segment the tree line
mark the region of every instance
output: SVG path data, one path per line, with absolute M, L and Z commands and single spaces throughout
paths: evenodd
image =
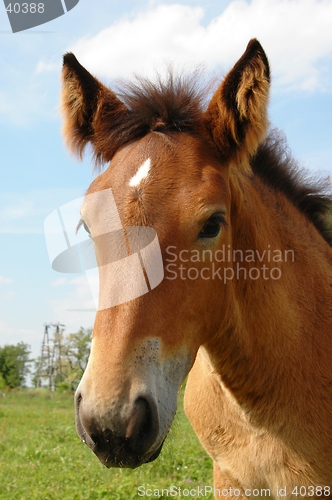
M 88 360 L 90 349 L 92 332 L 91 328 L 87 329 L 81 328 L 78 332 L 65 335 L 62 331 L 60 335 L 61 337 L 59 344 L 60 348 L 57 354 L 57 360 L 52 359 L 52 352 L 49 360 L 42 359 L 40 356 L 36 359 L 30 358 L 31 350 L 29 345 L 23 342 L 13 345 L 0 346 L 0 390 L 19 388 L 25 387 L 28 380 L 35 387 L 46 387 L 53 390 L 75 390 L 83 374 Z

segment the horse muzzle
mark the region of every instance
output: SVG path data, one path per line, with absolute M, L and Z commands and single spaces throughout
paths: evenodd
M 158 439 L 159 433 L 159 418 L 157 406 L 152 396 L 140 394 L 136 396 L 131 403 L 127 405 L 126 415 L 121 418 L 110 410 L 103 418 L 98 417 L 91 404 L 86 402 L 81 392 L 77 392 L 75 397 L 76 425 L 77 432 L 83 442 L 88 445 L 102 463 L 107 467 L 135 468 L 145 463 L 155 460 L 160 453 L 163 443 Z

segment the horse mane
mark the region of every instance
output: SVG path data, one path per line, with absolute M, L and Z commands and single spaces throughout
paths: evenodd
M 174 75 L 170 70 L 166 82 L 159 76 L 155 83 L 145 78 L 139 78 L 133 83 L 122 83 L 117 95 L 122 100 L 129 110 L 126 120 L 110 130 L 109 139 L 115 148 L 143 137 L 151 131 L 157 131 L 165 133 L 176 132 L 183 132 L 196 133 L 201 130 L 207 90 L 198 86 L 197 72 L 186 78 Z M 306 174 L 292 157 L 281 133 L 276 130 L 271 130 L 251 161 L 252 170 L 263 182 L 275 191 L 283 193 L 294 205 L 303 214 L 310 220 L 328 243 L 332 247 L 332 225 L 328 220 L 329 213 L 332 213 L 332 198 L 326 189 L 326 182 L 310 180 Z
M 301 213 L 303 213 L 307 218 L 313 224 L 330 246 L 332 246 L 332 224 L 328 221 L 329 214 L 332 214 L 332 198 L 326 187 L 327 181 L 323 180 L 310 179 L 306 171 L 300 168 L 297 162 L 291 155 L 285 139 L 280 131 L 274 129 L 270 131 L 265 140 L 258 149 L 256 155 L 252 158 L 251 167 L 253 171 L 264 183 L 275 191 L 283 193 Z

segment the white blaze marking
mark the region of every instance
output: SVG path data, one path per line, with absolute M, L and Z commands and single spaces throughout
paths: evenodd
M 134 187 L 139 185 L 147 176 L 149 172 L 151 163 L 151 161 L 149 157 L 139 168 L 135 175 L 131 178 L 129 182 L 129 186 Z

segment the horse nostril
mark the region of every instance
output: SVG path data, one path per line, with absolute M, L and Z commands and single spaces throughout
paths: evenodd
M 104 420 L 95 415 L 94 409 L 89 400 L 85 399 L 82 393 L 77 392 L 75 396 L 76 422 L 76 429 L 82 441 L 92 449 L 104 465 L 108 467 L 129 467 L 133 468 L 146 461 L 155 460 L 161 449 L 161 445 L 152 455 L 150 449 L 157 439 L 159 431 L 159 423 L 157 405 L 152 397 L 137 397 L 131 405 L 126 418 L 121 418 L 106 411 Z
M 82 394 L 77 392 L 76 391 L 74 403 L 75 403 L 75 411 L 76 429 L 78 434 L 82 441 L 82 442 L 86 443 L 87 439 L 87 434 L 82 422 L 80 412 L 80 408 L 82 400 Z
M 77 411 L 78 411 L 82 398 L 82 394 L 80 392 L 76 392 L 74 401 L 75 405 L 76 412 Z
M 125 437 L 132 451 L 141 454 L 148 450 L 155 440 L 158 434 L 159 427 L 156 407 L 154 401 L 149 401 L 143 397 L 139 397 L 134 404 L 131 416 L 127 426 Z

